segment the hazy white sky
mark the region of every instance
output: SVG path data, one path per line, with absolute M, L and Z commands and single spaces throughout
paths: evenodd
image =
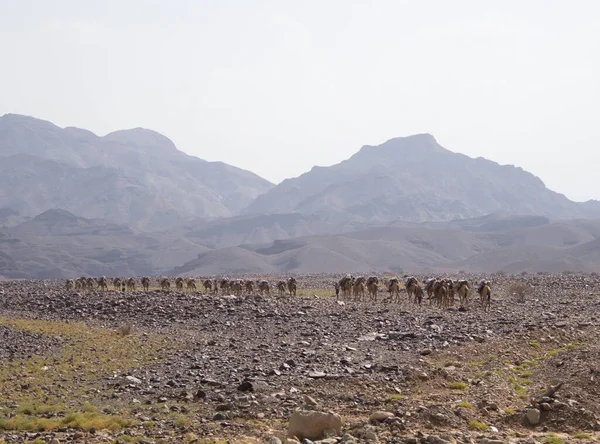
M 575 200 L 600 199 L 600 1 L 594 0 L 374 0 L 214 0 L 210 1 L 190 0 L 0 0 L 0 115 L 10 112 L 35 116 L 62 126 L 84 127 L 102 135 L 115 130 L 140 126 L 158 131 L 172 139 L 180 150 L 208 160 L 220 160 L 252 171 L 274 182 L 306 172 L 314 165 L 331 165 L 350 156 L 365 144 L 377 145 L 393 137 L 429 132 L 447 149 L 522 167 L 539 176 L 551 188 Z

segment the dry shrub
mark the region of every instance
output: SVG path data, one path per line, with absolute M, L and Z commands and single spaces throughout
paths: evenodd
M 523 282 L 512 282 L 508 288 L 509 293 L 516 296 L 518 302 L 525 302 L 527 296 L 529 296 L 533 291 L 532 287 L 527 284 Z

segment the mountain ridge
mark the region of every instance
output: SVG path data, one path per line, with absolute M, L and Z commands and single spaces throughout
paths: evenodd
M 5 114 L 0 120 L 0 187 L 12 192 L 0 193 L 0 208 L 9 207 L 31 216 L 53 207 L 59 207 L 85 217 L 103 217 L 113 221 L 153 229 L 174 224 L 187 218 L 200 217 L 214 218 L 232 216 L 273 184 L 251 172 L 220 162 L 209 162 L 178 150 L 171 140 L 158 132 L 141 127 L 111 132 L 104 136 L 97 136 L 93 132 L 73 127 L 61 128 L 47 121 L 17 114 Z

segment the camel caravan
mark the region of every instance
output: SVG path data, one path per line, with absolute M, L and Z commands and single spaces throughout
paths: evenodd
M 420 282 L 413 276 L 409 276 L 404 283 L 404 289 L 407 293 L 409 302 L 421 306 L 426 292 L 429 304 L 444 309 L 454 307 L 457 301 L 460 307 L 467 307 L 472 289 L 471 285 L 466 279 L 454 280 L 447 278 L 431 278 Z M 346 275 L 333 284 L 337 299 L 345 299 L 357 301 L 377 301 L 380 284 L 379 277 L 371 276 L 367 278 L 363 276 L 355 277 L 351 275 Z M 393 277 L 381 282 L 382 289 L 387 292 L 387 296 L 382 302 L 401 302 L 400 292 L 401 288 L 400 279 Z M 479 296 L 479 302 L 486 312 L 491 307 L 491 289 L 489 281 L 484 280 L 479 283 L 476 291 Z
M 236 295 L 234 296 L 250 295 L 269 296 L 271 292 L 271 284 L 266 280 L 255 280 L 229 279 L 225 278 L 219 279 L 200 279 L 177 277 L 173 281 L 165 277 L 161 277 L 156 280 L 157 288 L 162 291 L 170 291 L 173 287 L 176 291 L 185 292 L 198 292 L 198 286 L 202 287 L 205 293 L 209 294 Z M 95 289 L 109 291 L 109 280 L 103 276 L 99 278 L 83 277 L 75 279 L 67 279 L 64 288 L 68 290 L 90 290 Z M 115 277 L 111 282 L 113 291 L 132 292 L 139 288 L 138 283 L 135 278 L 123 278 Z M 295 277 L 291 277 L 286 281 L 278 281 L 276 285 L 279 296 L 297 296 L 297 281 Z M 150 291 L 151 281 L 150 277 L 141 277 L 139 281 L 142 290 L 146 292 Z
M 388 294 L 382 302 L 402 303 L 401 292 L 406 291 L 409 303 L 421 305 L 427 294 L 427 302 L 442 309 L 454 307 L 458 301 L 459 307 L 467 307 L 473 286 L 465 279 L 454 280 L 447 278 L 431 278 L 420 282 L 415 276 L 408 276 L 403 283 L 396 277 L 385 279 L 374 276 L 365 277 L 361 276 L 355 277 L 349 274 L 334 283 L 336 299 L 344 299 L 359 302 L 376 302 L 381 291 Z M 297 281 L 294 277 L 276 282 L 272 287 L 268 280 L 218 279 L 200 279 L 177 277 L 172 281 L 164 276 L 156 279 L 157 290 L 165 291 L 192 292 L 197 293 L 201 287 L 205 294 L 243 296 L 248 295 L 270 296 L 276 289 L 278 297 L 297 296 Z M 79 289 L 88 289 L 109 290 L 109 282 L 112 283 L 112 290 L 132 292 L 139 288 L 146 293 L 151 290 L 151 278 L 141 277 L 138 284 L 135 278 L 113 278 L 110 282 L 105 276 L 99 278 L 83 277 L 75 279 L 68 279 L 65 284 L 66 290 Z M 476 290 L 481 305 L 486 312 L 491 307 L 491 289 L 489 281 L 485 280 L 480 282 Z

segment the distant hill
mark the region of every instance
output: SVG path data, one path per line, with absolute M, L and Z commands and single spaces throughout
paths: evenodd
M 15 210 L 25 216 L 34 216 L 50 208 L 60 208 L 86 218 L 103 218 L 110 221 L 150 229 L 170 226 L 195 217 L 211 218 L 232 216 L 248 205 L 258 196 L 272 187 L 271 183 L 250 172 L 219 162 L 208 162 L 179 151 L 169 139 L 156 132 L 140 128 L 113 132 L 101 138 L 89 131 L 70 127 L 61 129 L 49 122 L 21 115 L 8 114 L 0 117 L 0 207 Z
M 50 209 L 15 226 L 0 228 L 0 275 L 12 278 L 45 278 L 74 277 L 83 275 L 102 276 L 122 276 L 156 274 L 171 268 L 172 264 L 181 263 L 190 260 L 208 248 L 189 240 L 162 236 L 156 233 L 137 233 L 127 226 L 115 224 L 99 219 L 88 219 L 76 216 L 64 210 Z
M 572 202 L 563 195 L 549 190 L 540 179 L 520 168 L 506 165 L 502 166 L 492 161 L 481 158 L 476 159 L 444 149 L 429 133 L 411 136 L 392 139 L 378 146 L 365 146 L 347 160 L 330 167 L 315 167 L 310 171 L 294 179 L 288 179 L 261 195 L 243 211 L 248 214 L 263 214 L 296 212 L 307 215 L 318 215 L 331 222 L 350 220 L 379 223 L 400 220 L 417 222 L 426 221 L 440 221 L 478 217 L 492 213 L 528 214 L 560 219 L 600 216 L 599 202 L 591 201 L 584 204 Z
M 205 252 L 189 262 L 172 270 L 173 274 L 198 275 L 218 273 L 240 274 L 245 273 L 385 272 L 395 273 L 414 272 L 457 272 L 461 270 L 477 272 L 564 271 L 568 270 L 587 272 L 600 270 L 600 221 L 579 220 L 567 221 L 551 221 L 545 218 L 533 218 L 529 216 L 489 216 L 470 220 L 433 224 L 417 224 L 401 223 L 347 234 L 312 236 L 274 242 L 261 245 L 248 245 Z

